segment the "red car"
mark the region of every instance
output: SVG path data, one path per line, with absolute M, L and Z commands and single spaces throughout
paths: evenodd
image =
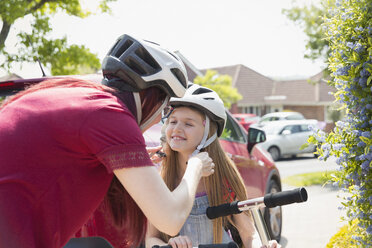
M 220 142 L 225 151 L 229 154 L 237 166 L 245 182 L 249 198 L 254 198 L 263 196 L 263 194 L 281 191 L 281 181 L 279 173 L 270 155 L 266 151 L 255 145 L 266 140 L 265 133 L 261 130 L 254 128 L 250 128 L 248 132 L 242 127 L 232 115 L 227 110 L 227 121 L 225 129 L 220 139 Z M 42 77 L 44 78 L 24 79 L 14 80 L 10 81 L 0 82 L 0 100 L 14 94 L 28 86 L 35 84 L 48 79 L 48 77 Z M 271 238 L 279 241 L 281 235 L 282 221 L 282 217 L 281 206 L 276 208 L 266 209 L 263 212 Z M 160 144 L 160 131 L 161 127 L 159 123 L 144 133 L 147 146 L 155 146 Z M 91 74 L 93 75 L 75 76 L 69 76 L 87 79 L 99 83 L 101 80 L 101 74 Z
M 254 115 L 256 114 L 244 113 L 239 113 L 235 114 L 232 114 L 235 119 L 248 131 L 249 127 L 253 124 L 259 122 L 260 118 L 261 117 Z

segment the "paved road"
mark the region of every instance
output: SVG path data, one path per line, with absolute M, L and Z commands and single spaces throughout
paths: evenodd
M 338 166 L 335 162 L 335 158 L 331 158 L 326 161 L 320 161 L 316 159 L 310 154 L 305 154 L 292 159 L 288 158 L 286 159 L 282 159 L 276 162 L 278 168 L 282 179 L 283 178 L 293 175 L 311 172 L 337 170 Z
M 283 215 L 283 221 L 282 238 L 281 243 L 283 248 L 324 248 L 331 238 L 345 223 L 340 221 L 340 217 L 345 215 L 345 212 L 338 209 L 341 200 L 337 195 L 344 196 L 344 194 L 337 188 L 329 186 L 324 187 L 318 186 L 307 186 L 308 198 L 308 202 L 289 205 L 282 207 Z M 276 163 L 278 167 L 282 178 L 293 175 L 310 172 L 332 170 L 337 169 L 337 164 L 332 160 L 325 162 L 319 161 L 309 156 L 304 156 L 294 159 L 284 159 Z M 283 190 L 288 190 L 295 187 L 283 184 Z

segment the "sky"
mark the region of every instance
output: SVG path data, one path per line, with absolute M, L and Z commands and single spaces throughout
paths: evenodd
M 153 41 L 168 49 L 181 52 L 196 68 L 201 69 L 242 64 L 266 76 L 277 79 L 298 78 L 305 78 L 316 74 L 324 68 L 324 63 L 320 60 L 314 62 L 304 58 L 306 34 L 282 13 L 283 8 L 289 9 L 292 5 L 292 0 L 190 0 L 186 1 L 174 0 L 119 0 L 110 4 L 113 14 L 99 14 L 82 19 L 66 15 L 62 13 L 58 14 L 51 19 L 52 33 L 49 37 L 56 38 L 67 37 L 69 44 L 85 45 L 102 60 L 111 46 L 119 36 L 125 33 L 135 37 Z M 15 24 L 6 43 L 7 47 L 15 47 L 17 43 L 15 36 L 17 30 L 30 30 L 30 18 L 24 18 Z M 36 63 L 25 65 L 21 68 L 15 68 L 14 72 L 25 78 L 38 77 L 42 74 Z M 83 7 L 94 11 L 98 0 L 83 0 Z M 301 4 L 319 2 L 318 0 L 296 0 Z M 0 76 L 4 75 L 5 71 L 0 71 Z

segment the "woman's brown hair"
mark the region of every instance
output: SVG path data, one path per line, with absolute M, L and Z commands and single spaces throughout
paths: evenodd
M 212 159 L 215 165 L 215 171 L 210 177 L 203 177 L 203 181 L 205 185 L 208 197 L 209 205 L 214 206 L 235 200 L 229 197 L 233 195 L 240 201 L 247 199 L 247 195 L 243 179 L 242 178 L 234 163 L 223 150 L 217 138 L 208 146 L 202 150 L 207 152 Z M 179 169 L 178 152 L 172 150 L 167 142 L 165 145 L 165 150 L 167 150 L 167 155 L 163 161 L 161 170 L 161 174 L 166 184 L 171 191 L 175 189 L 179 183 L 176 179 L 180 173 Z M 229 223 L 234 226 L 231 217 L 221 217 L 213 220 L 213 242 L 216 244 L 222 242 L 222 231 Z M 210 129 L 208 137 L 210 137 L 217 131 L 217 126 L 215 122 L 211 121 L 210 125 Z M 167 243 L 170 237 L 171 236 L 161 233 L 161 238 Z M 204 116 L 202 112 L 192 107 L 191 109 L 196 110 Z M 233 192 L 233 194 L 230 194 L 230 190 Z
M 107 206 L 115 224 L 119 227 L 124 227 L 126 236 L 126 240 L 124 242 L 129 246 L 137 246 L 143 241 L 147 225 L 147 220 L 143 213 L 116 177 L 114 176 L 104 200 L 104 202 Z M 1 107 L 2 108 L 14 102 L 18 99 L 33 92 L 50 88 L 65 88 L 82 87 L 93 88 L 101 91 L 108 92 L 118 97 L 127 107 L 136 118 L 136 112 L 134 100 L 132 92 L 117 91 L 117 90 L 104 85 L 85 80 L 73 78 L 64 78 L 62 79 L 49 79 L 28 88 L 11 97 L 4 102 Z M 160 89 L 155 87 L 153 87 L 139 92 L 142 100 L 142 123 L 148 119 L 160 106 L 166 97 L 166 93 Z

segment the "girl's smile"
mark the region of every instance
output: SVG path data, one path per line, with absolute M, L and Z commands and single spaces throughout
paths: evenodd
M 169 119 L 166 131 L 166 136 L 170 146 L 175 151 L 187 154 L 191 154 L 196 148 L 200 143 L 203 136 L 204 130 L 204 124 L 203 126 L 204 116 L 196 110 L 191 109 L 187 107 L 177 107 L 172 113 L 169 118 Z

